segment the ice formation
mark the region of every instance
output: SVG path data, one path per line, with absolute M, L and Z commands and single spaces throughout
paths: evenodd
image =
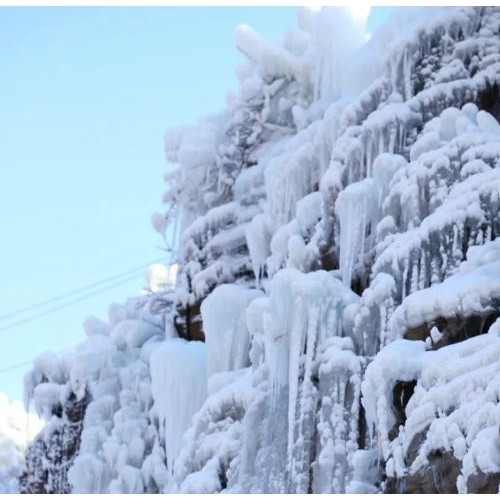
M 168 470 L 171 471 L 181 448 L 183 434 L 187 430 L 193 416 L 199 409 L 206 398 L 207 386 L 207 358 L 205 346 L 202 342 L 187 342 L 182 339 L 172 339 L 166 341 L 159 347 L 152 352 L 150 359 L 151 385 L 151 392 L 154 399 L 156 411 L 160 421 L 160 437 L 164 440 L 165 446 Z M 187 393 L 190 397 L 182 397 Z
M 429 465 L 433 452 L 447 453 L 461 463 L 456 482 L 457 491 L 467 493 L 467 485 L 473 475 L 498 473 L 500 469 L 500 439 L 498 433 L 498 352 L 499 346 L 498 327 L 494 331 L 431 351 L 426 351 L 424 342 L 404 340 L 395 341 L 384 349 L 368 367 L 363 385 L 363 402 L 367 412 L 368 423 L 374 425 L 384 458 L 388 477 L 400 477 L 417 472 Z M 405 414 L 406 419 L 394 440 L 389 439 L 391 429 L 398 421 L 391 402 L 395 385 L 401 383 L 415 382 L 414 392 L 406 403 Z
M 161 407 L 161 402 L 154 406 L 149 361 L 150 355 L 163 345 L 165 337 L 171 337 L 173 326 L 165 323 L 165 315 L 172 307 L 172 290 L 163 290 L 130 299 L 126 305 L 110 305 L 108 323 L 91 318 L 85 320 L 85 328 L 88 338 L 74 351 L 60 358 L 45 354 L 35 360 L 34 369 L 25 376 L 25 389 L 28 406 L 32 400 L 36 409 L 46 417 L 47 423 L 37 438 L 28 448 L 26 473 L 21 477 L 21 492 L 54 493 L 58 492 L 93 493 L 99 491 L 118 493 L 136 493 L 160 491 L 166 486 L 168 475 L 165 460 Z
M 238 26 L 234 38 L 247 63 L 238 69 L 239 93 L 220 114 L 200 119 L 196 125 L 168 131 L 165 141 L 167 159 L 175 165 L 167 173 L 166 214 L 153 217 L 154 228 L 169 238 L 178 269 L 175 283 L 158 267 L 140 297 L 110 308 L 109 321 L 86 320 L 87 342 L 63 359 L 43 355 L 25 380 L 29 398 L 48 424 L 29 452 L 25 491 L 40 492 L 39 476 L 49 474 L 44 491 L 104 492 L 261 493 L 499 492 L 500 468 L 498 350 L 500 291 L 500 122 L 500 9 L 496 7 L 401 8 L 364 43 L 359 23 L 341 8 L 299 11 L 299 26 L 278 42 L 269 42 L 247 26 Z M 53 457 L 47 449 L 50 442 L 59 442 Z
M 6 394 L 0 393 L 0 494 L 17 493 L 19 490 L 18 477 L 24 466 L 26 448 L 43 426 L 43 422 L 34 414 L 30 413 L 26 413 L 21 402 L 17 401 L 10 402 Z
M 207 379 L 220 372 L 232 371 L 249 366 L 250 337 L 245 320 L 245 311 L 250 302 L 261 295 L 260 291 L 245 289 L 233 284 L 223 284 L 215 289 L 202 304 L 201 309 L 207 355 Z

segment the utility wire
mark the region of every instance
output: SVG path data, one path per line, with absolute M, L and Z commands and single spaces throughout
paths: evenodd
M 70 301 L 46 310 L 0 328 L 0 332 L 5 331 L 29 322 L 79 302 L 87 299 L 125 283 L 136 279 L 141 276 L 141 271 L 162 259 L 155 260 L 124 272 L 104 279 L 66 293 L 37 303 L 7 314 L 0 316 L 0 320 L 4 320 L 18 315 L 64 299 L 105 284 L 126 276 L 126 278 L 99 289 Z M 20 362 L 0 369 L 0 374 L 6 373 L 30 364 L 34 362 L 34 358 L 26 361 Z M 68 349 L 64 349 L 56 352 L 56 354 L 63 352 Z
M 6 373 L 22 367 L 28 365 L 35 362 L 35 358 L 32 359 L 28 360 L 11 365 L 8 366 L 3 368 L 0 368 L 0 374 Z M 54 354 L 60 354 L 66 351 L 68 351 L 72 348 L 66 348 L 54 352 Z
M 0 327 L 0 332 L 3 332 L 32 321 L 38 318 L 42 317 L 79 302 L 92 297 L 117 286 L 132 280 L 136 279 L 142 275 L 138 272 L 136 275 L 130 276 L 123 280 L 119 281 L 107 286 L 94 291 L 91 293 L 81 296 L 77 298 L 54 307 L 48 309 L 41 312 L 7 325 L 1 328 Z
M 98 281 L 52 298 L 48 299 L 42 301 L 6 314 L 0 316 L 0 321 L 5 320 L 44 306 L 60 301 L 69 297 L 91 289 L 137 272 L 144 269 L 162 259 L 157 259 L 157 260 L 147 263 L 124 272 Z
M 5 367 L 1 369 L 0 370 L 0 374 L 6 373 L 22 367 L 28 365 L 34 361 L 35 360 L 30 360 L 22 362 L 16 364 Z

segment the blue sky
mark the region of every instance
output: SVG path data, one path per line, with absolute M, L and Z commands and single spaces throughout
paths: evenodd
M 228 89 L 236 90 L 235 67 L 242 61 L 233 44 L 233 27 L 243 21 L 267 37 L 278 38 L 296 23 L 296 8 L 0 8 L 0 226 L 2 233 L 0 252 L 0 316 L 163 257 L 160 237 L 150 228 L 151 213 L 162 209 L 163 175 L 167 168 L 163 152 L 163 134 L 167 127 L 192 123 L 201 115 L 222 109 Z M 0 389 L 12 398 L 22 398 L 22 378 L 28 366 L 2 373 L 3 368 L 31 359 L 42 351 L 66 349 L 85 339 L 81 325 L 88 314 L 105 317 L 108 305 L 136 294 L 145 281 L 139 276 L 131 282 L 50 315 L 5 331 L 1 328 L 27 315 L 0 321 Z M 368 24 L 370 29 L 387 16 L 389 8 L 374 9 Z

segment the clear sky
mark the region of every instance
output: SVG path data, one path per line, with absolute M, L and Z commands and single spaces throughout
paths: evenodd
M 167 127 L 193 123 L 201 115 L 222 109 L 228 89 L 236 90 L 235 67 L 242 61 L 233 44 L 233 27 L 243 21 L 267 37 L 280 38 L 286 29 L 296 26 L 296 8 L 4 8 L 0 8 L 0 271 L 0 316 L 164 257 L 159 236 L 151 229 L 150 214 L 162 209 L 163 175 L 167 168 L 163 152 L 163 133 Z M 145 280 L 142 276 L 97 296 L 28 323 L 2 331 L 6 326 L 28 317 L 28 313 L 0 321 L 0 390 L 15 398 L 22 398 L 22 377 L 30 365 L 2 372 L 3 368 L 32 359 L 42 351 L 66 349 L 85 339 L 81 324 L 89 313 L 104 318 L 109 304 L 137 294 Z M 388 15 L 389 8 L 373 9 L 367 26 L 371 29 Z

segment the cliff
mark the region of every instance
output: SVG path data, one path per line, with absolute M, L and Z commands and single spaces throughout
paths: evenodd
M 73 492 L 410 493 L 497 492 L 500 476 L 499 381 L 500 229 L 500 7 L 400 9 L 365 42 L 362 27 L 342 9 L 300 10 L 298 30 L 287 33 L 281 44 L 268 42 L 244 25 L 235 29 L 236 44 L 248 61 L 239 70 L 240 92 L 219 115 L 202 118 L 196 126 L 167 132 L 166 158 L 177 166 L 167 173 L 166 213 L 155 215 L 156 227 L 166 228 L 179 270 L 175 289 L 151 293 L 110 309 L 110 322 L 88 321 L 88 340 L 68 358 L 39 364 L 27 376 L 27 392 L 44 413 L 59 420 L 72 400 L 86 402 L 77 449 L 73 449 L 66 483 Z M 53 425 L 39 439 L 50 439 Z

